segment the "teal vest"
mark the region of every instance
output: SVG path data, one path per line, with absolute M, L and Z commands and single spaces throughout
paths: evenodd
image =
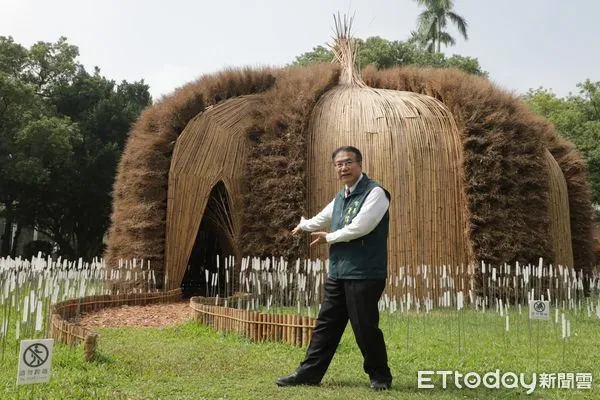
M 387 259 L 388 255 L 387 246 L 389 226 L 389 209 L 377 226 L 368 234 L 348 242 L 341 242 L 332 244 L 329 249 L 329 276 L 336 279 L 387 279 Z M 349 224 L 358 213 L 368 195 L 373 188 L 381 186 L 364 174 L 362 178 L 350 196 L 346 199 L 343 189 L 335 196 L 331 225 L 332 232 L 340 229 Z M 389 201 L 391 195 L 382 187 Z

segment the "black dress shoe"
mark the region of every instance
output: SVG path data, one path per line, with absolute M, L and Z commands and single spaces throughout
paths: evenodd
M 382 391 L 389 390 L 391 387 L 391 382 L 390 380 L 386 380 L 382 381 L 376 380 L 372 379 L 374 380 L 371 380 L 370 388 L 375 391 Z
M 299 375 L 296 371 L 290 375 L 285 377 L 280 378 L 275 382 L 279 386 L 291 386 L 306 385 L 315 386 L 320 384 L 320 379 L 311 378 Z

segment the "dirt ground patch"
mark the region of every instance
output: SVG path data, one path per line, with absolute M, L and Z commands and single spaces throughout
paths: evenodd
M 192 313 L 188 301 L 175 302 L 177 303 L 158 304 L 142 306 L 125 306 L 107 308 L 91 313 L 84 313 L 78 318 L 71 321 L 88 328 L 119 327 L 163 327 L 176 325 L 191 319 Z

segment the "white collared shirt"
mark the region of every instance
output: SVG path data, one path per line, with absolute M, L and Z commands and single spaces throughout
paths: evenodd
M 329 244 L 340 242 L 347 242 L 358 238 L 368 234 L 375 228 L 382 219 L 389 207 L 389 201 L 382 188 L 376 187 L 370 191 L 357 215 L 353 219 L 351 223 L 336 231 L 327 234 L 326 239 Z M 333 211 L 334 199 L 320 212 L 312 218 L 307 220 L 302 216 L 299 226 L 302 230 L 311 232 L 330 228 Z M 354 191 L 358 183 L 363 177 L 362 172 L 361 175 L 355 184 L 349 188 L 351 193 Z

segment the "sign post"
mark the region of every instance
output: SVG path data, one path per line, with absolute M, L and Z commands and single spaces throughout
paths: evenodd
M 539 366 L 539 342 L 540 330 L 539 321 L 542 320 L 548 321 L 550 318 L 550 302 L 542 300 L 532 300 L 529 304 L 529 316 L 530 320 L 537 320 L 537 332 L 536 355 L 536 368 L 540 367 Z

